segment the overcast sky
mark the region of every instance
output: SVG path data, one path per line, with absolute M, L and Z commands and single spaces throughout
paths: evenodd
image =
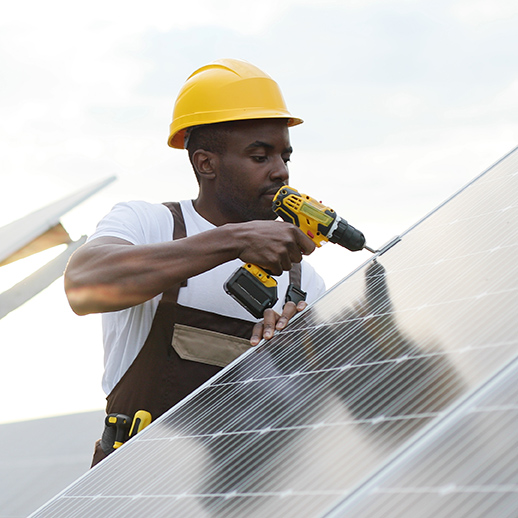
M 184 153 L 166 146 L 174 98 L 190 72 L 219 57 L 238 57 L 252 62 L 272 76 L 281 86 L 290 111 L 306 121 L 290 132 L 295 150 L 291 164 L 291 185 L 323 201 L 364 232 L 370 245 L 376 247 L 400 233 L 518 144 L 518 5 L 517 1 L 451 0 L 262 1 L 259 5 L 240 1 L 145 2 L 93 1 L 83 4 L 52 0 L 45 2 L 18 1 L 0 19 L 0 161 L 1 165 L 0 226 L 93 182 L 115 174 L 119 180 L 63 219 L 74 238 L 92 232 L 98 219 L 118 201 L 138 198 L 157 202 L 195 197 L 197 186 Z M 61 279 L 32 301 L 0 321 L 0 387 L 5 398 L 0 422 L 100 408 L 105 404 L 101 390 L 102 352 L 99 316 L 77 317 L 67 307 Z M 355 255 L 329 244 L 310 258 L 331 286 L 368 258 L 367 251 Z M 36 262 L 0 270 L 0 289 L 6 288 Z

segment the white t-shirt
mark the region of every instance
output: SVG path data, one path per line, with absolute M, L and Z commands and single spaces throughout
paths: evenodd
M 104 390 L 108 395 L 132 363 L 141 349 L 149 333 L 161 295 L 139 305 L 120 311 L 103 313 L 102 318 L 103 326 L 104 358 L 105 370 L 102 384 Z M 152 204 L 141 200 L 118 204 L 99 223 L 89 240 L 104 236 L 117 237 L 138 245 L 150 244 L 169 241 L 172 239 L 174 223 L 170 210 L 162 204 Z M 256 322 L 255 318 L 236 301 L 224 291 L 224 282 L 244 263 L 238 259 L 217 266 L 206 272 L 188 279 L 188 285 L 179 289 L 178 304 L 231 317 Z M 309 264 L 303 261 L 301 273 L 301 287 L 307 294 L 307 302 L 311 303 L 325 292 L 324 282 Z M 206 220 L 195 211 L 192 201 L 180 201 L 186 227 L 186 234 L 190 236 L 215 228 L 213 224 Z M 289 272 L 284 272 L 283 276 L 277 277 L 279 300 L 274 308 L 280 314 L 289 281 Z

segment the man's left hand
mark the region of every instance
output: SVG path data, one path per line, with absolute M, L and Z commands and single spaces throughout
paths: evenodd
M 308 304 L 304 301 L 300 301 L 296 306 L 294 302 L 289 301 L 283 308 L 282 314 L 280 315 L 271 309 L 265 309 L 263 321 L 259 322 L 254 326 L 250 342 L 252 346 L 257 346 L 262 339 L 268 340 L 273 337 L 276 330 L 280 331 L 286 327 L 292 317 L 306 308 Z

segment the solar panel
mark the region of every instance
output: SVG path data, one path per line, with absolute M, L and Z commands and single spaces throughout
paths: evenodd
M 0 319 L 16 309 L 23 304 L 45 289 L 53 282 L 62 276 L 68 261 L 74 251 L 86 242 L 86 235 L 75 241 L 71 242 L 63 252 L 36 271 L 15 285 L 5 291 L 0 293 Z
M 472 459 L 443 444 L 449 436 L 438 432 L 450 429 L 442 424 L 461 419 L 467 403 L 518 355 L 516 314 L 518 281 L 516 254 L 518 242 L 518 147 L 388 246 L 379 255 L 355 271 L 293 321 L 288 328 L 270 341 L 250 350 L 33 515 L 38 517 L 137 516 L 356 516 L 370 505 L 371 494 L 393 471 L 395 479 L 386 479 L 388 493 L 396 488 L 397 503 L 403 500 L 418 455 L 448 452 L 442 463 L 450 466 Z M 424 492 L 416 491 L 408 496 L 421 510 L 433 504 Z M 375 493 L 376 511 L 381 515 L 388 495 Z M 484 453 L 489 460 L 500 455 L 490 441 Z M 480 442 L 492 431 L 490 425 L 484 433 L 473 432 Z M 462 496 L 469 500 L 469 494 L 460 492 L 455 504 L 462 507 Z M 507 504 L 517 507 L 518 499 L 511 497 Z M 471 506 L 471 516 L 477 516 L 479 508 Z M 488 416 L 486 424 L 500 426 Z M 507 466 L 511 478 L 518 473 Z M 509 446 L 518 439 L 515 430 Z

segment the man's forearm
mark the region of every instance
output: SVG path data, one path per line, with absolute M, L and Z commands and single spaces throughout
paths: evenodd
M 134 245 L 121 239 L 106 237 L 95 239 L 80 248 L 72 257 L 65 273 L 65 287 L 71 308 L 78 314 L 85 314 L 120 310 L 142 303 L 165 291 L 177 283 L 211 269 L 223 263 L 238 258 L 266 268 L 278 275 L 290 270 L 293 262 L 300 262 L 304 253 L 309 254 L 315 249 L 315 244 L 296 227 L 290 223 L 271 221 L 251 221 L 240 223 L 230 223 L 196 235 L 163 243 L 147 245 Z
M 73 255 L 65 273 L 65 289 L 72 309 L 79 315 L 120 310 L 142 303 L 165 291 L 177 283 L 211 269 L 218 265 L 236 258 L 238 251 L 227 229 L 221 227 L 216 229 L 183 239 L 162 243 L 147 245 L 134 245 L 121 239 L 104 237 L 96 239 L 86 244 Z

